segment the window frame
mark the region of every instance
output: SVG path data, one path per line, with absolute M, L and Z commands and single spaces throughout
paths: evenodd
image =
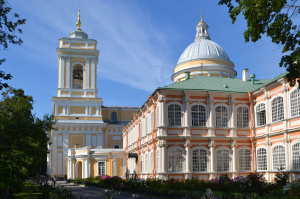
M 196 102 L 196 103 L 191 104 L 190 109 L 191 125 L 193 127 L 206 127 L 207 125 L 207 108 L 205 104 L 200 102 Z M 197 118 L 198 116 L 197 120 L 198 118 L 198 124 L 202 123 L 205 125 L 194 125 L 193 121 L 194 121 L 193 113 L 198 113 Z M 198 111 L 193 111 L 193 107 L 195 106 L 202 106 L 204 109 L 204 111 L 200 112 L 198 108 Z M 203 114 L 204 112 L 204 123 L 203 120 L 201 121 L 200 122 L 201 114 Z
M 231 149 L 230 149 L 226 147 L 218 147 L 215 152 L 215 155 L 216 159 L 215 157 L 216 167 L 216 172 L 230 172 L 231 168 L 232 161 L 231 160 Z M 222 164 L 223 169 L 222 170 L 218 170 L 218 162 L 219 164 L 218 160 L 219 162 L 218 157 L 218 151 L 222 151 L 220 150 L 224 151 L 224 150 L 228 151 L 228 170 L 224 170 L 225 164 L 224 166 L 224 162 L 222 162 L 223 166 Z M 223 153 L 221 156 L 222 157 L 224 157 Z M 227 160 L 226 161 L 227 163 Z
M 252 149 L 248 147 L 242 147 L 237 150 L 238 164 L 238 169 L 239 173 L 241 171 L 251 171 L 252 169 L 252 153 L 251 151 Z M 250 168 L 248 169 L 246 168 L 247 166 L 246 164 L 245 168 L 246 169 L 242 168 L 241 167 L 241 163 L 245 163 L 247 164 L 246 159 L 249 158 L 249 162 L 247 163 L 249 163 L 248 167 L 250 164 Z M 250 152 L 249 155 L 245 155 L 247 149 Z M 240 153 L 243 149 L 244 150 L 244 154 L 241 155 Z M 240 157 L 243 156 L 243 158 L 241 161 Z
M 248 105 L 242 104 L 244 105 L 238 105 L 236 108 L 236 127 L 239 128 L 249 128 L 250 124 L 250 107 Z M 243 125 L 245 124 L 244 120 L 245 120 L 244 116 L 247 115 L 247 125 Z M 238 111 L 241 107 L 242 108 L 242 112 L 241 114 L 240 112 L 241 116 L 242 117 L 239 117 L 239 112 Z M 241 118 L 242 119 L 241 124 L 242 122 L 242 126 L 239 126 L 239 118 Z M 247 109 L 248 111 L 248 113 L 244 113 L 244 109 Z
M 300 116 L 300 88 L 299 90 L 297 85 L 296 88 L 292 89 L 289 94 L 290 110 L 290 116 L 291 118 L 298 117 Z M 298 99 L 297 97 L 295 101 L 291 101 L 293 100 L 292 98 L 292 94 L 296 92 L 297 94 L 298 92 Z M 299 114 L 292 115 L 293 112 L 299 112 L 297 113 Z M 294 103 L 297 103 L 293 106 L 295 106 L 295 108 L 291 105 Z M 297 110 L 293 111 L 295 110 L 293 110 L 293 108 Z
M 256 150 L 256 165 L 257 171 L 267 171 L 268 169 L 268 152 L 266 148 L 264 147 L 258 147 Z M 264 159 L 262 158 L 260 158 L 260 162 L 260 163 L 263 162 L 265 163 L 265 168 L 266 169 L 259 169 L 259 164 L 259 158 L 260 156 L 265 158 L 264 160 L 266 161 L 261 161 L 262 160 Z M 262 153 L 258 154 L 259 149 L 260 150 L 265 150 L 266 153 L 264 154 L 260 154 Z M 263 167 L 264 165 L 262 166 L 260 166 L 261 167 Z
M 105 160 L 100 160 L 102 161 L 97 161 L 97 176 L 100 176 L 99 169 L 99 163 L 104 163 L 104 172 L 105 174 L 100 174 L 102 175 L 106 175 L 106 162 Z
M 292 170 L 295 171 L 300 171 L 300 141 L 298 140 L 297 140 L 291 143 L 291 158 Z M 295 163 L 294 160 L 294 155 L 295 157 L 294 152 L 294 150 L 293 149 L 296 144 L 299 144 L 298 153 L 298 162 Z M 295 168 L 295 164 L 298 164 L 298 168 Z
M 167 112 L 168 126 L 173 127 L 182 126 L 182 105 L 178 103 L 171 103 L 167 105 Z M 176 114 L 179 114 L 180 112 L 180 125 L 179 123 L 176 123 L 176 119 L 177 121 L 179 118 L 176 118 Z M 169 107 L 172 107 L 170 106 L 174 106 L 174 108 L 173 113 L 169 111 Z M 175 109 L 176 106 L 180 107 L 180 111 Z M 174 124 L 172 125 L 171 126 L 170 121 L 172 121 L 172 119 Z M 171 119 L 170 116 L 170 115 L 172 115 Z
M 217 104 L 214 108 L 215 122 L 215 127 L 218 128 L 228 128 L 229 122 L 229 116 L 228 112 L 229 108 L 228 105 L 224 104 L 219 104 L 221 103 Z M 221 115 L 220 119 L 221 123 L 221 126 L 219 126 L 218 127 L 217 122 L 218 124 L 217 119 L 218 121 L 217 117 L 217 113 L 218 115 L 217 109 L 218 107 L 222 107 L 226 108 L 226 117 L 223 117 L 222 108 L 220 114 Z M 221 120 L 226 119 L 226 125 L 223 125 L 223 121 Z
M 272 170 L 277 172 L 280 167 L 276 168 L 275 168 L 274 164 L 275 166 L 274 162 L 276 159 L 274 157 L 274 149 L 277 147 L 283 147 L 283 151 L 282 153 L 284 156 L 284 163 L 283 167 L 285 171 L 287 167 L 286 166 L 287 162 L 286 161 L 285 146 L 282 144 L 274 144 L 276 145 L 272 146 L 271 153 L 272 151 L 272 158 L 271 156 L 272 160 Z M 278 162 L 282 162 L 280 160 L 280 156 L 277 160 Z
M 192 148 L 191 153 L 191 159 L 192 163 L 191 161 L 192 171 L 194 173 L 200 173 L 204 172 L 204 173 L 208 172 L 209 164 L 209 151 L 208 149 L 204 147 L 199 146 L 197 147 Z M 197 150 L 199 150 L 200 154 L 199 165 L 198 165 L 199 167 L 199 171 L 194 170 L 194 154 L 193 152 Z M 201 169 L 201 150 L 204 150 L 206 153 L 206 157 L 203 158 L 206 158 L 206 168 L 205 170 L 201 170 L 200 167 Z
M 173 173 L 180 172 L 184 172 L 185 168 L 185 160 L 184 158 L 185 154 L 185 150 L 183 148 L 175 146 L 168 148 L 168 172 Z M 175 167 L 174 165 L 175 169 L 176 170 L 170 170 L 170 165 L 171 167 L 170 160 L 170 152 L 171 150 L 175 150 Z M 176 150 L 181 151 L 181 158 L 176 156 L 177 152 L 178 151 Z M 176 168 L 179 166 L 176 164 L 181 164 L 181 170 L 177 170 Z M 177 159 L 181 159 L 181 162 L 177 162 Z
M 284 120 L 285 117 L 284 110 L 285 112 L 284 107 L 285 103 L 284 102 L 284 96 L 280 95 L 276 95 L 278 96 L 273 97 L 270 102 L 271 104 L 271 119 L 272 123 L 274 123 Z M 280 98 L 281 98 L 282 100 L 282 101 L 282 105 L 278 104 L 279 103 L 281 103 L 281 102 L 278 102 L 278 103 L 274 105 L 273 104 L 274 101 Z M 273 109 L 275 108 L 276 110 Z M 281 111 L 281 115 L 280 113 Z
M 255 105 L 255 112 L 256 126 L 258 127 L 266 125 L 267 121 L 266 120 L 267 113 L 266 112 L 266 103 L 260 102 L 262 103 L 257 103 L 259 104 Z M 264 110 L 264 121 L 262 125 L 262 123 L 258 123 L 261 118 L 261 115 L 259 119 L 258 114 L 259 113 L 261 114 Z M 257 111 L 258 107 L 259 109 L 260 107 L 261 106 L 264 105 L 264 109 L 262 110 Z

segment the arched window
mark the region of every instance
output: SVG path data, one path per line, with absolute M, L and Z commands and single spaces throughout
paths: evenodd
M 271 105 L 272 109 L 272 122 L 274 122 L 284 119 L 284 112 L 283 101 L 283 97 L 279 96 L 280 97 L 276 97 L 273 101 L 272 99 Z
M 192 159 L 193 171 L 198 172 L 203 171 L 207 171 L 207 150 L 201 149 L 196 149 L 192 151 Z
M 265 148 L 261 148 L 257 150 L 257 170 L 261 171 L 266 170 L 267 170 L 267 150 Z
M 183 154 L 181 149 L 169 149 L 169 154 L 168 152 L 169 158 L 169 171 L 174 172 L 178 172 L 183 171 Z
M 218 108 L 217 106 L 215 110 L 216 114 L 216 127 L 227 127 L 228 125 L 228 119 L 227 108 L 224 106 L 218 106 Z
M 290 99 L 291 113 L 291 117 L 299 116 L 300 114 L 300 91 L 299 89 L 295 89 L 290 95 Z
M 111 123 L 117 123 L 117 113 L 116 112 L 112 112 L 111 115 Z
M 225 149 L 221 149 L 216 152 L 217 166 L 217 171 L 226 172 L 224 171 L 229 171 L 230 165 L 230 154 L 229 150 Z
M 265 105 L 266 104 L 263 103 L 259 104 L 256 108 L 256 114 L 257 126 L 261 126 L 266 124 L 266 116 Z
M 205 126 L 206 124 L 206 118 L 205 107 L 201 105 L 194 105 L 194 107 L 193 105 L 191 109 L 192 119 L 192 126 Z
M 237 109 L 237 127 L 249 127 L 249 108 L 243 106 L 238 108 Z
M 82 66 L 78 64 L 79 65 L 75 65 L 73 68 L 73 79 L 72 86 L 73 84 L 73 89 L 82 89 L 83 87 L 83 68 Z
M 277 170 L 281 168 L 285 169 L 286 165 L 285 160 L 285 148 L 282 146 L 275 146 L 272 151 L 273 155 L 273 170 Z
M 248 149 L 241 149 L 238 151 L 239 165 L 239 171 L 246 171 L 251 170 L 251 151 Z
M 148 171 L 148 155 L 146 152 L 145 156 L 145 160 L 144 163 L 145 161 L 144 172 L 147 173 Z
M 181 106 L 180 106 L 176 104 L 172 104 L 168 106 L 168 118 L 169 126 L 181 126 Z
M 293 170 L 300 170 L 300 143 L 297 143 L 293 145 L 292 148 L 292 165 Z
M 120 146 L 116 144 L 116 146 L 115 144 L 113 148 L 118 149 L 120 148 Z

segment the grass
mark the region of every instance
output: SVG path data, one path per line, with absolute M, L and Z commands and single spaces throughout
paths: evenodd
M 21 199 L 38 199 L 42 197 L 42 193 L 38 190 L 38 185 L 37 185 L 32 182 L 23 182 L 23 186 L 21 192 L 19 193 L 14 195 L 15 197 L 15 198 L 19 199 L 23 198 Z

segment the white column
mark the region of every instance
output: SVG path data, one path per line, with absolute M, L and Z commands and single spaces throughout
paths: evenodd
M 86 169 L 85 168 L 86 164 L 85 166 L 86 160 L 83 159 L 82 162 L 82 179 L 86 178 L 85 175 L 85 171 Z
M 168 158 L 167 145 L 165 144 L 163 144 L 162 151 L 162 171 L 163 173 L 167 173 L 168 169 L 167 166 L 168 168 Z
M 162 116 L 160 118 L 159 124 L 162 126 L 167 126 L 167 120 L 166 122 L 167 118 L 166 116 L 167 114 L 166 99 L 162 98 L 162 95 L 160 101 L 159 99 L 160 105 L 159 112 L 161 113 L 158 115 Z
M 62 88 L 66 87 L 65 86 L 64 84 L 65 78 L 64 80 L 65 74 L 65 70 L 64 72 L 65 64 L 65 56 L 60 56 L 60 83 L 59 87 Z
M 191 173 L 191 164 L 192 166 L 191 157 L 191 152 L 190 145 L 190 141 L 186 141 L 185 146 L 186 155 L 185 164 L 185 172 L 187 173 Z
M 71 56 L 66 56 L 66 83 L 65 87 L 68 88 L 70 88 L 70 74 L 71 76 L 70 67 L 70 60 Z
M 116 176 L 117 174 L 116 168 L 117 170 L 116 163 L 116 158 L 113 158 L 113 176 Z
M 89 89 L 90 87 L 90 83 L 89 85 L 90 79 L 90 59 L 92 58 L 88 57 L 85 57 L 86 61 L 86 71 L 85 69 L 86 75 L 86 81 L 85 79 L 86 85 L 86 89 Z
M 266 138 L 267 140 L 267 144 L 266 142 L 267 148 L 266 146 L 267 150 L 267 171 L 272 171 L 272 167 L 271 162 L 272 156 L 271 147 L 271 143 L 269 139 L 270 138 Z M 265 180 L 270 181 L 270 173 L 267 173 L 267 179 Z
M 92 57 L 91 60 L 91 78 L 90 76 L 91 80 L 91 89 L 95 89 L 95 85 L 96 75 L 97 75 L 96 72 L 95 68 L 96 70 L 95 63 L 95 57 Z
M 285 133 L 286 138 L 285 138 L 284 142 L 285 140 L 285 154 L 286 166 L 286 170 L 289 171 L 291 170 L 290 153 L 289 148 L 290 148 L 289 139 L 286 137 L 289 136 Z
M 237 158 L 236 153 L 236 144 L 234 141 L 231 145 L 232 153 L 232 172 L 237 172 L 236 167 Z M 235 174 L 235 173 L 233 174 L 234 176 L 232 177 L 236 177 Z
M 90 166 L 89 159 L 88 157 L 85 161 L 85 178 L 91 177 L 90 176 Z
M 210 166 L 210 172 L 215 172 L 215 148 L 214 148 L 215 146 L 214 141 L 210 141 L 210 144 L 207 146 L 209 146 L 210 156 L 210 163 L 209 168 Z M 215 175 L 213 174 L 212 174 L 213 176 Z M 211 177 L 212 179 L 212 176 Z
M 75 179 L 76 177 L 75 173 L 76 175 L 75 161 L 74 160 L 70 161 L 72 162 L 72 179 Z
M 127 177 L 126 176 L 126 159 L 124 156 L 123 161 L 123 178 Z M 129 159 L 127 159 L 128 161 L 128 165 L 129 163 Z

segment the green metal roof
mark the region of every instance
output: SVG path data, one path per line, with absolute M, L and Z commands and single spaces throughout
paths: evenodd
M 251 80 L 247 81 L 243 81 L 242 79 L 237 79 L 217 77 L 207 76 L 198 75 L 192 78 L 164 87 L 159 87 L 158 89 L 181 90 L 189 90 L 208 91 L 223 92 L 244 93 L 249 91 L 252 92 L 273 82 L 283 77 L 288 73 L 286 72 L 272 79 L 257 80 L 257 79 L 254 80 L 254 84 L 251 83 Z

